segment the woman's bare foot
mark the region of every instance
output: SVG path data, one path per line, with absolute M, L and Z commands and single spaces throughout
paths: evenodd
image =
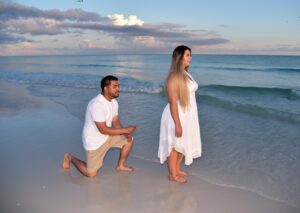
M 124 171 L 133 172 L 134 170 L 134 168 L 129 166 L 117 166 L 116 169 L 118 171 Z
M 68 169 L 70 168 L 71 157 L 69 153 L 65 153 L 64 156 L 63 162 L 62 165 L 63 169 L 67 170 Z
M 172 181 L 177 182 L 181 184 L 187 183 L 187 180 L 185 178 L 178 176 L 169 176 L 169 180 Z
M 180 176 L 187 176 L 189 174 L 187 172 L 183 170 L 179 170 L 178 173 Z

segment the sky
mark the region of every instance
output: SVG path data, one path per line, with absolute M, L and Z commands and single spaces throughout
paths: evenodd
M 192 48 L 193 54 L 225 54 L 300 55 L 300 0 L 191 0 L 187 1 L 167 0 L 159 0 L 145 1 L 139 0 L 53 0 L 49 1 L 31 0 L 0 0 L 0 56 L 29 55 L 41 55 L 114 54 L 168 54 L 177 46 L 183 44 Z

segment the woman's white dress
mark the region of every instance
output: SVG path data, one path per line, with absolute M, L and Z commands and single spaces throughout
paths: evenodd
M 174 121 L 171 115 L 169 102 L 166 106 L 162 114 L 160 130 L 160 139 L 159 143 L 158 156 L 160 159 L 160 163 L 164 164 L 164 162 L 170 154 L 173 148 L 177 151 L 181 153 L 185 156 L 185 164 L 190 165 L 193 161 L 193 159 L 201 156 L 202 149 L 201 144 L 200 129 L 198 117 L 197 104 L 195 95 L 195 91 L 197 90 L 198 86 L 197 82 L 193 78 L 187 71 L 188 79 L 188 86 L 190 98 L 190 106 L 183 111 L 178 100 L 178 105 L 179 117 L 182 127 L 183 132 L 181 137 L 179 138 L 175 136 L 175 126 Z

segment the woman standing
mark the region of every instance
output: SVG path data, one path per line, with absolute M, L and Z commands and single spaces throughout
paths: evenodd
M 181 183 L 186 183 L 187 181 L 185 177 L 187 173 L 181 169 L 181 164 L 184 157 L 185 159 L 185 164 L 190 165 L 193 161 L 193 159 L 201 156 L 201 143 L 200 132 L 196 99 L 195 95 L 198 85 L 191 75 L 188 72 L 189 67 L 191 60 L 191 48 L 182 45 L 175 48 L 173 52 L 170 71 L 165 82 L 165 86 L 168 99 L 168 103 L 163 112 L 161 120 L 160 133 L 160 137 L 158 155 L 162 164 L 167 160 L 169 175 L 169 180 Z

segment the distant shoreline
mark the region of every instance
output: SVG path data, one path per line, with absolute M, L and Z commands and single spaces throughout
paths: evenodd
M 170 57 L 170 54 L 166 53 L 137 53 L 133 54 L 123 53 L 109 53 L 107 54 L 48 54 L 42 55 L 44 54 L 34 55 L 0 55 L 0 57 L 53 57 L 60 56 L 58 57 L 65 56 L 70 56 L 74 57 L 79 56 L 77 57 L 84 56 L 82 57 L 97 56 L 108 56 L 112 55 L 113 56 L 117 55 L 124 56 L 149 56 L 162 55 Z M 295 55 L 289 54 L 291 55 L 275 54 L 235 54 L 229 53 L 219 54 L 209 54 L 193 53 L 193 55 L 202 56 L 247 56 L 247 57 L 252 56 L 272 57 L 300 57 L 300 55 Z

